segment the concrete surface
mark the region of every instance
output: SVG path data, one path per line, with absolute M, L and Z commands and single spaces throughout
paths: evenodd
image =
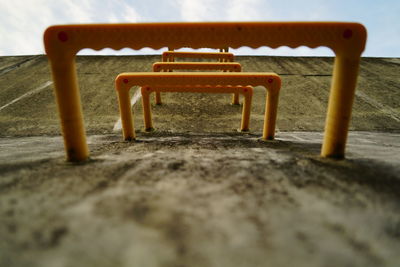
M 284 78 L 279 110 L 277 140 L 265 142 L 259 140 L 262 124 L 264 92 L 258 89 L 254 98 L 250 134 L 236 133 L 240 120 L 241 107 L 229 105 L 229 96 L 167 94 L 163 105 L 154 107 L 156 132 L 143 133 L 140 99 L 133 107 L 138 134 L 138 142 L 123 142 L 120 130 L 113 131 L 118 121 L 118 112 L 113 84 L 115 74 L 125 71 L 147 71 L 158 56 L 120 57 L 78 57 L 78 68 L 91 156 L 90 160 L 81 164 L 66 164 L 47 63 L 43 56 L 23 57 L 0 57 L 0 266 L 254 266 L 400 266 L 400 145 L 399 110 L 400 96 L 399 59 L 363 59 L 347 152 L 346 160 L 328 160 L 319 157 L 332 62 L 329 58 L 238 57 L 246 71 L 275 71 Z
M 24 56 L 22 57 L 0 57 L 0 136 L 59 135 L 59 126 L 51 79 L 47 59 L 43 56 Z M 277 128 L 282 131 L 323 131 L 333 63 L 333 58 L 251 57 L 241 56 L 236 58 L 242 65 L 244 71 L 273 71 L 281 75 L 283 81 L 278 112 Z M 150 71 L 153 62 L 160 60 L 160 56 L 83 56 L 76 59 L 86 126 L 89 134 L 110 134 L 118 118 L 118 108 L 114 84 L 114 79 L 118 73 L 130 71 Z M 358 88 L 353 111 L 351 130 L 360 131 L 373 131 L 398 132 L 400 128 L 400 78 L 398 74 L 400 62 L 396 59 L 364 58 L 362 62 Z M 165 105 L 153 107 L 155 127 L 160 130 L 182 132 L 186 131 L 199 132 L 225 132 L 239 129 L 241 111 L 240 107 L 230 105 L 230 95 L 177 94 L 164 94 Z M 263 120 L 265 92 L 259 87 L 254 94 L 250 127 L 252 132 L 261 132 Z M 140 98 L 134 108 L 136 129 L 142 131 L 143 125 Z
M 1 138 L 0 143 L 2 153 L 0 169 L 1 215 L 0 266 L 397 266 L 400 259 L 400 195 L 400 153 L 399 134 L 355 132 L 351 134 L 347 161 L 324 160 L 318 157 L 322 133 L 304 132 L 279 133 L 277 141 L 263 142 L 253 135 L 231 134 L 169 134 L 141 136 L 137 143 L 122 142 L 120 136 L 110 135 L 93 136 L 89 137 L 92 158 L 89 162 L 78 165 L 65 163 L 62 151 L 62 140 L 58 137 Z

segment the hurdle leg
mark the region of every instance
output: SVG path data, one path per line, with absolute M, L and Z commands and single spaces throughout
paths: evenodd
M 275 129 L 277 114 L 278 103 L 279 97 L 279 89 L 277 90 L 271 90 L 271 89 L 267 91 L 266 103 L 265 108 L 264 122 L 263 131 L 263 135 L 262 139 L 267 140 L 273 140 L 275 135 Z
M 155 97 L 155 101 L 156 105 L 161 105 L 162 104 L 161 97 L 161 93 L 160 92 L 156 92 Z
M 331 87 L 328 106 L 328 110 L 326 119 L 325 128 L 324 139 L 321 151 L 321 157 L 344 158 L 348 132 L 352 108 L 355 92 L 360 60 L 360 58 L 348 58 L 337 54 L 335 61 Z
M 142 103 L 144 120 L 145 130 L 148 131 L 154 130 L 153 129 L 152 116 L 151 112 L 150 97 L 147 89 L 149 89 L 149 87 L 142 87 Z
M 242 114 L 241 127 L 240 131 L 249 131 L 250 114 L 251 110 L 252 97 L 252 93 L 247 92 L 247 93 L 244 94 L 244 101 Z M 244 90 L 246 90 L 245 88 Z
M 232 105 L 237 105 L 241 104 L 239 102 L 239 93 L 234 93 L 232 96 Z
M 131 108 L 131 104 L 130 99 L 129 90 L 128 90 L 124 88 L 118 88 L 118 84 L 117 86 L 118 100 L 119 104 L 120 114 L 122 124 L 123 132 L 123 136 L 124 140 L 130 141 L 135 139 L 135 135 L 133 119 Z
M 54 86 L 58 109 L 64 141 L 64 145 L 68 162 L 69 161 L 81 161 L 85 160 L 89 157 L 89 153 L 84 126 L 79 89 L 76 74 L 75 60 L 64 60 L 62 61 L 50 61 L 53 75 Z

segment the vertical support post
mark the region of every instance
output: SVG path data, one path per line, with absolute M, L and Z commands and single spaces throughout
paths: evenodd
M 160 92 L 156 92 L 155 101 L 156 105 L 161 105 L 162 103 L 161 97 L 161 93 Z
M 264 118 L 263 133 L 262 139 L 267 140 L 273 140 L 275 136 L 275 128 L 277 116 L 278 103 L 279 97 L 279 93 L 281 85 L 281 80 L 277 78 L 271 79 L 268 79 L 268 83 L 265 87 L 267 88 L 267 93 Z
M 239 95 L 238 93 L 234 93 L 232 96 L 232 105 L 238 105 L 240 104 L 239 99 Z M 228 52 L 229 48 L 223 48 L 222 51 L 224 52 Z M 225 62 L 233 62 L 233 59 L 227 60 L 226 58 Z M 240 70 L 241 72 L 241 69 Z
M 80 96 L 74 58 L 65 58 L 57 60 L 50 60 L 57 104 L 61 123 L 62 132 L 64 139 L 64 144 L 68 161 L 81 161 L 86 160 L 89 156 L 88 146 L 86 142 L 86 137 Z
M 249 131 L 250 116 L 252 99 L 253 91 L 248 91 L 248 89 L 244 89 L 244 99 L 241 124 L 241 131 Z
M 238 94 L 237 92 L 233 94 L 232 97 L 232 105 L 237 105 L 241 104 L 239 102 L 239 92 Z M 240 70 L 241 72 L 241 69 Z
M 145 129 L 146 131 L 150 131 L 153 130 L 152 116 L 151 112 L 150 99 L 149 92 L 146 90 L 151 88 L 147 87 L 143 87 L 141 88 L 142 98 L 142 104 L 144 120 Z
M 115 83 L 118 97 L 118 100 L 120 112 L 123 131 L 123 136 L 124 140 L 131 141 L 129 140 L 134 140 L 136 136 L 135 135 L 133 118 L 131 108 L 130 96 L 129 91 L 131 91 L 120 83 L 122 82 L 117 79 Z
M 155 101 L 156 105 L 161 105 L 162 103 L 161 97 L 161 93 L 160 92 L 156 92 L 155 95 Z M 165 57 L 165 59 L 163 54 L 162 62 L 173 62 L 175 61 L 173 55 L 169 55 L 169 57 Z M 168 51 L 174 51 L 174 48 L 168 47 Z M 170 72 L 172 72 L 172 70 L 167 70 Z
M 233 105 L 237 105 L 241 104 L 239 102 L 239 95 L 238 93 L 234 93 L 233 95 L 232 93 L 232 100 L 231 104 Z
M 340 54 L 336 55 L 333 74 L 328 106 L 328 110 L 326 119 L 325 128 L 324 139 L 321 151 L 321 156 L 325 157 L 340 158 L 344 158 L 346 144 L 351 115 L 352 108 L 359 69 L 360 57 L 348 57 Z

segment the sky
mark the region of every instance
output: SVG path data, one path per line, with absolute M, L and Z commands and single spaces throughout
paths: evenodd
M 400 0 L 394 0 L 249 0 L 102 0 L 0 0 L 0 56 L 45 54 L 42 39 L 44 30 L 50 25 L 63 24 L 92 23 L 125 23 L 154 22 L 235 21 L 339 21 L 358 22 L 364 24 L 368 32 L 367 46 L 363 56 L 370 57 L 400 57 Z M 333 52 L 327 48 L 320 48 L 312 49 L 305 47 L 294 48 L 282 47 L 275 49 L 263 47 L 257 49 L 243 48 L 231 50 L 234 54 L 296 56 L 334 56 Z M 108 54 L 124 55 L 141 54 L 158 54 L 162 52 L 146 48 L 139 51 L 124 49 L 118 51 L 107 49 L 96 51 L 89 49 L 82 50 L 78 54 Z

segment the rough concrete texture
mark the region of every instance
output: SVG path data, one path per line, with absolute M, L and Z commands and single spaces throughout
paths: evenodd
M 52 135 L 59 134 L 59 124 L 47 59 L 43 56 L 0 57 L 0 70 L 0 136 L 11 136 Z M 282 131 L 323 131 L 333 63 L 333 58 L 249 57 L 237 57 L 237 61 L 241 63 L 244 71 L 273 71 L 281 75 L 283 81 L 278 112 L 277 128 Z M 77 58 L 77 67 L 86 125 L 89 134 L 112 133 L 113 126 L 118 118 L 118 107 L 114 84 L 114 79 L 118 73 L 130 71 L 150 71 L 153 62 L 160 60 L 160 56 L 113 57 L 83 56 Z M 400 60 L 396 59 L 364 58 L 362 62 L 358 88 L 353 111 L 351 130 L 364 131 L 400 131 L 400 78 L 398 74 Z M 216 132 L 226 132 L 239 128 L 240 116 L 240 107 L 230 105 L 230 95 L 175 94 L 164 94 L 165 104 L 153 109 L 155 127 L 160 130 Z M 261 132 L 263 121 L 265 90 L 259 87 L 254 94 L 250 128 L 254 132 Z M 137 131 L 143 128 L 141 105 L 140 99 L 134 110 Z
M 140 101 L 134 105 L 138 138 L 137 142 L 122 142 L 120 131 L 112 132 L 119 115 L 112 81 L 117 73 L 125 71 L 148 71 L 158 56 L 128 57 L 78 57 L 78 68 L 91 156 L 90 160 L 81 164 L 65 163 L 47 62 L 43 56 L 0 58 L 0 230 L 0 266 L 400 266 L 400 161 L 399 106 L 400 100 L 398 72 L 400 61 L 396 59 L 363 59 L 351 128 L 356 131 L 350 133 L 346 160 L 328 160 L 319 157 L 332 62 L 332 58 L 237 57 L 245 71 L 276 71 L 283 79 L 278 118 L 277 140 L 266 142 L 259 140 L 262 124 L 264 93 L 260 88 L 254 98 L 250 133 L 244 134 L 234 131 L 239 125 L 241 107 L 229 105 L 230 96 L 216 95 L 164 94 L 165 104 L 153 107 L 156 131 L 143 134 Z

